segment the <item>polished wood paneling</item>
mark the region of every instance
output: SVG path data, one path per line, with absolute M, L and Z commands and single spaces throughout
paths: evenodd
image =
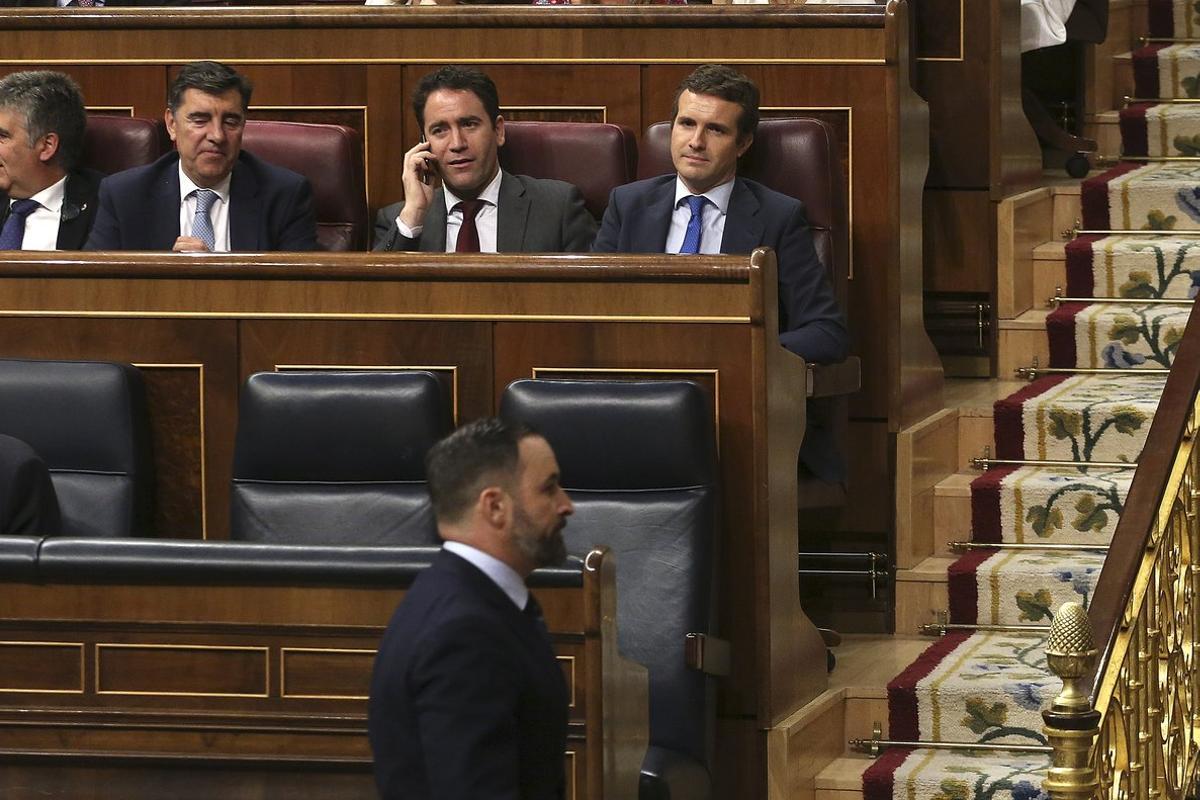
M 925 241 L 925 291 L 994 293 L 996 280 L 995 243 L 996 208 L 986 190 L 930 190 L 925 193 L 924 219 Z

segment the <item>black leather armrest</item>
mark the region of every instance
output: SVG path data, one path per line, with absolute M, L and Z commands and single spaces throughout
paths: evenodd
M 685 659 L 688 667 L 712 676 L 723 677 L 728 675 L 730 670 L 731 649 L 728 641 L 704 633 L 690 633 L 686 635 L 685 650 Z
M 807 363 L 807 378 L 806 389 L 808 397 L 822 397 L 854 393 L 861 387 L 861 363 L 859 357 L 851 356 L 843 361 L 832 364 L 823 364 Z
M 14 535 L 0 536 L 0 578 L 30 583 L 35 581 L 38 549 L 44 538 L 40 536 Z
M 555 566 L 536 569 L 529 576 L 526 582 L 530 588 L 545 588 L 578 587 L 583 585 L 584 560 L 576 556 L 569 556 L 563 564 Z
M 49 582 L 119 582 L 166 584 L 196 581 L 229 585 L 243 582 L 266 583 L 337 584 L 407 587 L 436 556 L 439 547 L 315 546 L 219 541 L 115 538 L 81 538 L 51 537 L 42 545 L 37 561 L 38 580 Z
M 706 767 L 683 753 L 655 746 L 649 746 L 644 760 L 639 779 L 639 800 L 708 800 L 711 796 L 711 778 Z

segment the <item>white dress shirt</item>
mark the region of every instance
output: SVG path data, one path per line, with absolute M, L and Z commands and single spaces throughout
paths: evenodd
M 57 182 L 30 197 L 40 205 L 26 217 L 24 236 L 22 242 L 22 250 L 52 251 L 57 249 L 57 243 L 62 207 L 64 200 L 66 176 Z
M 522 578 L 507 564 L 478 549 L 457 541 L 448 541 L 443 544 L 444 549 L 463 558 L 479 569 L 501 589 L 516 605 L 519 610 L 524 610 L 529 598 L 529 592 Z
M 702 211 L 701 237 L 699 250 L 700 254 L 720 254 L 724 228 L 734 181 L 732 180 L 711 189 L 702 195 L 710 202 L 704 204 Z M 676 183 L 675 204 L 666 241 L 665 253 L 677 254 L 682 246 L 691 214 L 689 206 L 685 199 L 694 195 L 677 175 Z
M 498 195 L 503 171 L 498 169 L 496 175 L 478 195 L 478 199 L 485 201 L 475 217 L 481 253 L 497 253 L 498 203 Z M 452 193 L 447 187 L 443 186 L 443 193 L 446 206 L 446 241 L 445 252 L 455 252 L 463 216 L 461 210 L 456 208 L 461 199 Z M 397 217 L 396 221 L 399 233 L 406 238 L 415 239 L 420 236 L 423 230 L 423 225 L 410 228 Z
M 219 184 L 211 189 L 219 196 L 210 210 L 210 217 L 214 233 L 215 252 L 227 252 L 231 251 L 229 231 L 229 211 L 230 189 L 232 173 Z M 180 195 L 180 236 L 193 237 L 193 225 L 197 202 L 194 193 L 199 187 L 184 173 L 181 163 L 179 169 Z

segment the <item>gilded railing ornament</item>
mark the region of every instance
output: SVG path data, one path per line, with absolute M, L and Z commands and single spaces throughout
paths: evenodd
M 1079 603 L 1069 602 L 1063 604 L 1054 616 L 1047 644 L 1048 667 L 1063 681 L 1063 689 L 1043 714 L 1047 739 L 1053 748 L 1052 764 L 1044 787 L 1053 800 L 1090 800 L 1098 788 L 1098 778 L 1090 757 L 1093 740 L 1099 731 L 1100 713 L 1093 708 L 1086 679 L 1091 673 L 1097 658 L 1090 622 L 1084 609 Z

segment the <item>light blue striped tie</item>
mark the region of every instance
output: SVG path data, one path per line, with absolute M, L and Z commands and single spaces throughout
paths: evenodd
M 702 230 L 702 211 L 707 198 L 703 196 L 692 195 L 686 198 L 691 214 L 686 230 L 682 245 L 679 251 L 680 254 L 699 254 L 700 246 Z
M 211 210 L 219 195 L 211 189 L 198 189 L 193 192 L 196 199 L 196 209 L 193 224 L 193 236 L 200 239 L 211 253 L 215 250 L 215 234 L 210 214 Z

